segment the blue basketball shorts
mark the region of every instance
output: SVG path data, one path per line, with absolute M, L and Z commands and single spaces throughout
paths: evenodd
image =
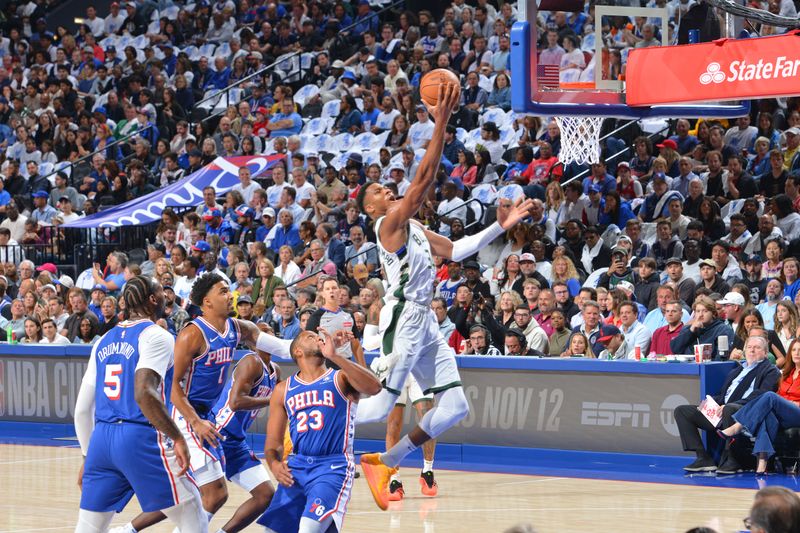
M 225 478 L 235 483 L 248 492 L 252 491 L 255 487 L 265 482 L 271 483 L 265 467 L 252 450 L 245 440 L 234 440 L 223 431 L 222 435 L 228 437 L 221 444 L 225 459 Z
M 350 499 L 355 470 L 355 464 L 352 458 L 340 454 L 323 457 L 313 457 L 294 455 L 289 457 L 288 464 L 294 479 L 294 484 L 290 487 L 279 485 L 267 511 L 258 519 L 258 523 L 280 533 L 297 533 L 300 521 L 304 517 L 320 521 L 332 516 L 333 522 L 330 531 L 341 531 L 347 505 Z
M 194 493 L 191 488 L 194 483 L 187 475 L 178 477 L 179 467 L 171 440 L 149 425 L 130 423 L 100 423 L 96 425 L 91 438 L 84 467 L 80 508 L 88 511 L 101 512 L 121 512 L 135 493 L 143 511 L 148 512 L 170 508 L 191 498 Z

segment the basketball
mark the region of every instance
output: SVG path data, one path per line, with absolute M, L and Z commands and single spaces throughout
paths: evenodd
M 434 106 L 438 103 L 439 89 L 441 85 L 450 84 L 454 84 L 460 86 L 459 78 L 451 71 L 446 69 L 435 69 L 425 75 L 422 79 L 420 85 L 420 95 L 423 101 L 430 106 Z

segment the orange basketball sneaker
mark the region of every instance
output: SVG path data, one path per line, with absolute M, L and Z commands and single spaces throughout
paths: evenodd
M 397 472 L 397 468 L 391 468 L 380 461 L 380 453 L 362 454 L 360 461 L 361 466 L 374 499 L 379 508 L 383 510 L 387 510 L 389 503 L 389 487 L 391 476 Z
M 421 488 L 421 492 L 426 496 L 433 497 L 438 494 L 438 485 L 434 479 L 434 475 L 432 471 L 427 471 L 425 472 L 421 472 L 419 479 L 419 481 Z

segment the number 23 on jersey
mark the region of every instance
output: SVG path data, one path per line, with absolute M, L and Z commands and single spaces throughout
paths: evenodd
M 305 432 L 309 429 L 317 431 L 324 427 L 324 418 L 322 413 L 318 410 L 315 409 L 308 412 L 304 411 L 298 412 L 296 416 L 297 421 L 296 428 L 298 432 Z

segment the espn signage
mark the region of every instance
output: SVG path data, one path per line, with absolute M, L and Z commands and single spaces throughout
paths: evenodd
M 631 50 L 627 66 L 627 104 L 633 106 L 712 101 L 737 100 L 761 97 L 775 97 L 800 93 L 800 36 L 796 30 L 779 36 L 736 40 L 724 39 L 708 43 L 667 47 L 652 47 Z

